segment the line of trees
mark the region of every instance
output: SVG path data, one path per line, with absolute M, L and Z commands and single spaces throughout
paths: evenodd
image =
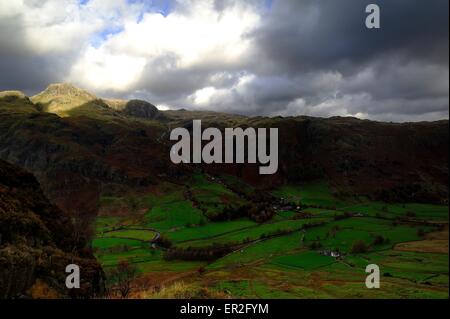
M 271 220 L 276 213 L 274 209 L 272 208 L 270 203 L 259 203 L 257 204 L 253 203 L 251 204 L 247 204 L 236 207 L 237 206 L 228 205 L 223 208 L 222 211 L 210 216 L 208 216 L 210 220 L 216 222 L 220 222 L 234 220 L 246 217 L 258 223 L 263 223 Z
M 206 247 L 192 247 L 182 248 L 178 247 L 170 248 L 164 255 L 164 259 L 168 261 L 174 260 L 195 261 L 212 261 L 220 258 L 232 252 L 235 245 L 229 244 L 225 245 L 214 245 Z

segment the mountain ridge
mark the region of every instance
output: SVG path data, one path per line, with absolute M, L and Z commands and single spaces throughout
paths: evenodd
M 41 111 L 45 111 L 50 113 L 68 115 L 66 113 L 72 109 L 93 103 L 98 103 L 99 106 L 131 116 L 146 118 L 148 119 L 158 117 L 156 113 L 169 115 L 168 117 L 174 120 L 179 120 L 184 117 L 192 120 L 196 117 L 231 116 L 238 118 L 265 119 L 276 119 L 311 118 L 335 120 L 343 119 L 350 120 L 373 122 L 389 124 L 401 124 L 436 123 L 450 121 L 447 119 L 443 119 L 431 121 L 397 122 L 379 121 L 348 116 L 316 117 L 303 115 L 293 116 L 247 116 L 230 113 L 214 111 L 206 111 L 179 109 L 174 109 L 162 111 L 158 109 L 155 105 L 145 100 L 135 99 L 130 100 L 98 97 L 93 93 L 85 89 L 80 88 L 72 84 L 63 82 L 49 84 L 46 89 L 30 97 L 21 91 L 9 90 L 11 91 L 0 91 L 0 99 L 6 100 L 23 99 L 28 100 L 32 103 L 40 107 Z M 66 108 L 60 106 L 67 105 Z

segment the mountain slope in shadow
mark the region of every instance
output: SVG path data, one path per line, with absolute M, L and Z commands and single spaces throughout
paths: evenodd
M 315 180 L 324 180 L 343 196 L 363 195 L 378 200 L 397 202 L 411 202 L 442 203 L 448 201 L 448 121 L 395 124 L 348 118 L 274 117 L 248 117 L 210 112 L 192 112 L 184 110 L 162 112 L 148 102 L 101 99 L 86 91 L 65 84 L 53 85 L 30 100 L 21 93 L 15 100 L 5 93 L 0 100 L 0 157 L 32 172 L 41 183 L 46 195 L 65 211 L 73 211 L 84 216 L 96 216 L 98 199 L 102 193 L 131 191 L 137 187 L 145 187 L 158 184 L 162 179 L 179 178 L 198 168 L 214 174 L 233 174 L 258 187 L 269 188 L 285 183 L 298 184 Z M 279 128 L 279 170 L 274 176 L 259 176 L 259 165 L 173 165 L 170 160 L 170 148 L 173 143 L 169 139 L 171 129 L 178 127 L 192 128 L 193 119 L 203 120 L 203 128 L 216 127 L 223 129 L 227 127 Z M 62 107 L 70 105 L 64 112 L 63 117 L 42 110 L 57 110 L 60 103 Z M 44 102 L 55 107 L 43 107 Z
M 103 293 L 103 271 L 87 247 L 87 243 L 79 236 L 70 219 L 54 205 L 47 200 L 34 176 L 17 167 L 0 160 L 0 299 L 28 297 L 39 298 L 64 298 L 68 297 L 87 298 Z M 77 264 L 82 269 L 81 290 L 68 290 L 65 285 L 66 274 L 65 269 L 68 264 Z

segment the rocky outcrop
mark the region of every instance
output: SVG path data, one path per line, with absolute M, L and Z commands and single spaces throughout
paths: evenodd
M 157 108 L 153 105 L 145 101 L 137 100 L 130 100 L 126 105 L 123 111 L 124 114 L 131 116 L 150 119 L 156 118 L 159 112 Z
M 145 119 L 162 119 L 163 115 L 158 111 L 157 107 L 146 101 L 140 100 L 132 100 L 128 101 L 122 100 L 116 100 L 110 99 L 112 100 L 103 100 L 110 108 L 128 116 Z
M 53 296 L 64 298 L 70 297 L 87 298 L 103 293 L 103 274 L 102 269 L 88 249 L 86 243 L 76 236 L 76 231 L 70 219 L 63 214 L 57 207 L 49 203 L 35 178 L 30 174 L 14 166 L 0 160 L 0 298 L 16 298 L 25 297 L 46 298 L 31 292 L 37 283 L 44 284 L 53 291 Z M 74 263 L 79 265 L 83 273 L 80 290 L 69 290 L 65 286 L 66 266 Z

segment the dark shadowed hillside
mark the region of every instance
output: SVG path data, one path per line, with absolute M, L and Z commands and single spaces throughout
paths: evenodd
M 14 298 L 28 296 L 36 298 L 67 297 L 91 297 L 102 292 L 103 279 L 103 272 L 91 253 L 86 248 L 88 243 L 79 237 L 70 220 L 55 206 L 49 203 L 43 194 L 38 183 L 32 175 L 6 162 L 0 161 L 0 298 Z M 79 265 L 83 272 L 82 281 L 82 289 L 75 292 L 68 291 L 65 286 L 66 266 L 73 263 Z
M 145 121 L 134 118 L 129 118 L 107 107 L 99 108 L 97 104 L 87 104 L 72 108 L 70 112 L 78 112 L 79 115 L 63 117 L 50 113 L 42 112 L 27 99 L 14 99 L 7 97 L 0 100 L 0 158 L 16 164 L 32 172 L 42 184 L 46 195 L 61 208 L 72 216 L 79 218 L 80 228 L 87 230 L 86 224 L 96 215 L 99 195 L 102 191 L 119 190 L 150 185 L 155 183 L 160 173 L 167 171 L 167 162 L 164 158 L 166 154 L 165 149 L 158 139 L 163 133 L 163 126 L 157 122 Z M 70 100 L 70 96 L 65 96 L 66 101 Z
M 285 183 L 298 184 L 315 180 L 324 180 L 329 182 L 339 196 L 366 195 L 374 199 L 392 202 L 405 202 L 409 201 L 431 203 L 442 203 L 448 201 L 448 137 L 449 122 L 445 121 L 401 124 L 376 122 L 351 118 L 331 118 L 327 119 L 306 117 L 274 118 L 249 118 L 205 112 L 172 111 L 167 113 L 173 120 L 172 127 L 181 126 L 192 128 L 192 119 L 203 119 L 203 128 L 212 127 L 244 127 L 279 128 L 279 170 L 275 176 L 259 176 L 259 165 L 216 165 L 205 167 L 211 172 L 219 174 L 226 172 L 241 177 L 252 184 L 268 188 Z
M 43 186 L 46 194 L 65 211 L 71 211 L 72 215 L 92 216 L 96 214 L 98 199 L 101 193 L 116 193 L 157 184 L 161 178 L 179 177 L 181 172 L 188 173 L 194 166 L 177 167 L 170 162 L 169 151 L 172 143 L 168 140 L 170 129 L 181 126 L 191 128 L 193 119 L 203 119 L 203 127 L 278 127 L 280 131 L 280 167 L 277 175 L 261 177 L 258 173 L 258 167 L 250 165 L 228 165 L 202 166 L 210 172 L 219 174 L 228 173 L 238 176 L 255 185 L 266 188 L 286 183 L 298 184 L 314 180 L 327 180 L 340 196 L 366 195 L 372 198 L 390 201 L 445 202 L 448 195 L 448 121 L 425 123 L 394 124 L 359 120 L 352 118 L 334 118 L 326 119 L 302 117 L 290 118 L 251 118 L 211 112 L 190 112 L 185 110 L 161 112 L 148 102 L 138 101 L 101 100 L 88 92 L 63 83 L 51 86 L 30 100 L 17 92 L 3 93 L 0 99 L 0 158 L 14 163 L 34 173 Z
M 448 196 L 448 121 L 428 123 L 415 123 L 397 124 L 366 121 L 350 118 L 335 118 L 325 119 L 300 117 L 298 118 L 248 119 L 247 125 L 258 127 L 278 127 L 280 131 L 280 168 L 279 173 L 283 182 L 298 183 L 313 180 L 326 180 L 336 187 L 340 195 L 360 194 L 391 202 L 404 202 L 408 201 L 425 202 L 444 202 Z

